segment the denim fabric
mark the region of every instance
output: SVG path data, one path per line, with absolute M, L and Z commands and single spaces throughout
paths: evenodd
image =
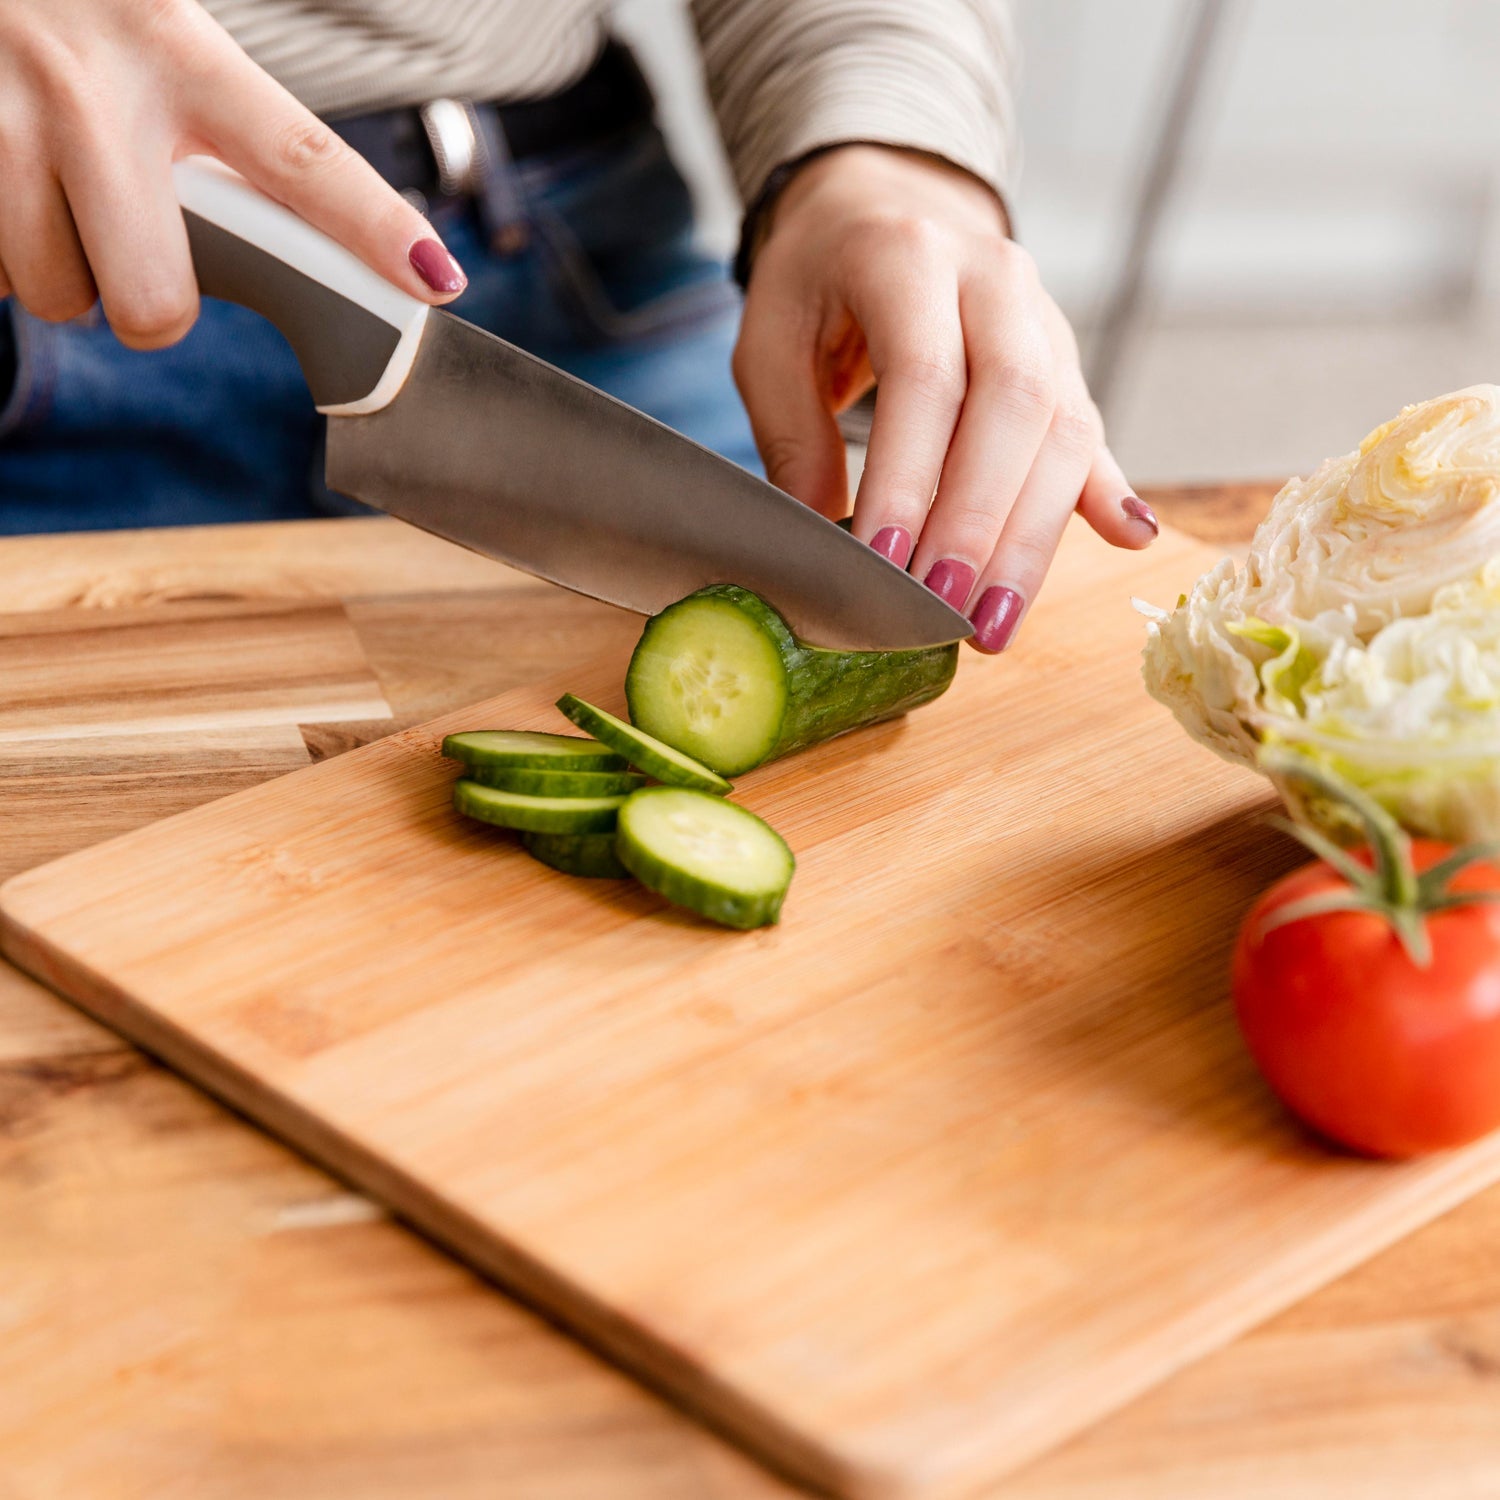
M 326 491 L 321 481 L 321 425 L 289 347 L 270 324 L 238 306 L 206 299 L 195 329 L 173 349 L 141 354 L 119 345 L 98 313 L 62 326 L 42 324 L 12 302 L 0 302 L 0 534 L 287 518 L 362 509 Z M 433 220 L 471 279 L 454 310 L 749 467 L 759 469 L 745 416 L 728 373 L 740 302 L 723 265 L 694 249 L 689 194 L 653 127 L 588 150 L 524 162 L 515 171 L 526 215 L 526 248 L 506 257 L 494 254 L 471 207 L 457 203 L 438 204 Z

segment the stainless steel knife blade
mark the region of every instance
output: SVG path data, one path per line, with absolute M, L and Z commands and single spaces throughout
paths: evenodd
M 970 622 L 907 574 L 793 498 L 647 416 L 451 314 L 431 314 L 409 375 L 393 401 L 370 415 L 329 416 L 326 473 L 329 486 L 433 533 L 593 597 L 650 615 L 710 582 L 734 582 L 765 596 L 809 644 L 840 649 L 905 649 L 953 642 L 970 634 Z

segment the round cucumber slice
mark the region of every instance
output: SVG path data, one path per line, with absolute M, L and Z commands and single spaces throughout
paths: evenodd
M 567 718 L 643 772 L 657 780 L 671 785 L 724 795 L 732 790 L 731 783 L 697 760 L 668 744 L 642 732 L 619 718 L 570 694 L 565 694 L 556 705 Z
M 641 883 L 669 901 L 725 926 L 748 930 L 776 922 L 796 864 L 787 843 L 760 818 L 723 798 L 684 788 L 652 787 L 631 794 L 618 816 L 617 851 L 621 862 Z
M 453 799 L 455 808 L 464 815 L 497 826 L 529 832 L 565 834 L 610 833 L 616 825 L 619 810 L 626 799 L 621 795 L 583 798 L 543 797 L 491 788 L 465 777 L 454 783 Z
M 628 771 L 553 770 L 528 767 L 475 765 L 466 767 L 467 777 L 489 787 L 533 795 L 569 798 L 620 795 L 639 789 L 646 784 L 646 776 Z
M 627 765 L 622 758 L 594 740 L 552 733 L 511 730 L 483 730 L 458 733 L 445 737 L 441 754 L 472 766 L 600 771 L 624 771 Z
M 521 840 L 527 851 L 540 862 L 569 875 L 591 878 L 629 878 L 629 872 L 619 860 L 616 850 L 616 836 L 611 833 L 575 835 L 524 833 Z

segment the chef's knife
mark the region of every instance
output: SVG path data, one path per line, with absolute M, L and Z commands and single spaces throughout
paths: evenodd
M 329 486 L 426 530 L 585 594 L 649 615 L 710 582 L 734 582 L 760 593 L 812 644 L 843 649 L 902 649 L 947 643 L 969 635 L 970 623 L 907 574 L 792 498 L 663 425 L 483 330 L 407 296 L 342 248 L 216 161 L 197 156 L 178 163 L 174 171 L 200 289 L 266 315 L 287 338 L 301 365 L 317 408 L 328 416 L 326 475 Z

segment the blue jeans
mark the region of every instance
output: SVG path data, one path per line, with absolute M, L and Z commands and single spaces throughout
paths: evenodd
M 293 518 L 363 509 L 325 490 L 321 470 L 322 427 L 290 349 L 271 325 L 239 306 L 207 299 L 195 329 L 172 349 L 142 354 L 120 346 L 98 313 L 66 325 L 42 324 L 13 302 L 0 302 L 0 534 Z M 515 170 L 531 233 L 526 248 L 505 258 L 491 251 L 468 204 L 439 204 L 433 220 L 471 279 L 454 310 L 750 468 L 759 469 L 747 421 L 728 374 L 740 303 L 723 265 L 694 249 L 690 197 L 656 130 L 648 126 L 599 147 L 525 161 Z

